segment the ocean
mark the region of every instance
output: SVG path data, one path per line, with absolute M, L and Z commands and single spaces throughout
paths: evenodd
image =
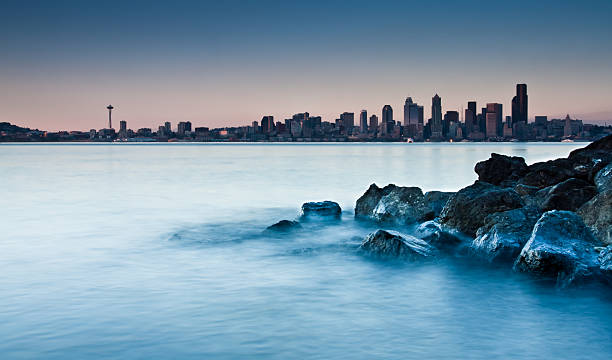
M 606 289 L 594 287 L 561 290 L 510 270 L 463 259 L 443 258 L 431 263 L 377 261 L 361 256 L 356 250 L 362 239 L 378 226 L 354 221 L 355 200 L 373 183 L 420 187 L 424 190 L 456 191 L 477 179 L 473 166 L 493 152 L 524 157 L 528 163 L 561 157 L 586 143 L 490 143 L 222 144 L 120 144 L 70 143 L 66 144 L 0 144 L 0 359 L 258 359 L 552 359 L 607 359 L 612 358 L 612 296 Z M 282 219 L 295 219 L 303 202 L 336 200 L 343 208 L 342 221 L 305 223 L 303 231 L 280 237 L 262 233 L 266 227 Z

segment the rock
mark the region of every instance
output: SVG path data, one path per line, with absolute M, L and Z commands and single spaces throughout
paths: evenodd
M 427 220 L 432 220 L 440 215 L 442 210 L 452 195 L 454 195 L 454 192 L 428 191 L 424 196 L 424 204 L 429 213 L 420 221 Z M 425 219 L 425 217 L 429 217 L 429 219 Z
M 572 151 L 569 156 L 568 159 L 574 163 L 577 168 L 582 166 L 588 177 L 587 180 L 592 182 L 598 172 L 612 162 L 612 135 L 608 135 L 594 142 L 583 148 Z
M 415 232 L 416 236 L 424 241 L 440 250 L 447 251 L 452 250 L 461 244 L 462 240 L 456 235 L 444 230 L 440 224 L 432 220 L 423 223 L 418 226 Z
M 612 162 L 599 171 L 594 178 L 594 182 L 597 188 L 598 192 L 602 193 L 608 190 L 612 190 Z
M 611 189 L 597 195 L 592 199 L 586 203 L 578 210 L 578 214 L 581 216 L 585 223 L 592 231 L 597 238 L 604 244 L 612 244 L 612 189 Z
M 478 228 L 484 225 L 485 218 L 490 214 L 497 212 L 510 210 L 523 207 L 524 203 L 519 194 L 512 189 L 495 186 L 485 182 L 477 181 L 474 184 L 462 189 L 451 197 L 446 204 L 440 215 L 440 224 L 453 228 L 470 236 L 474 237 Z
M 524 207 L 524 208 L 515 209 L 491 214 L 485 218 L 483 226 L 477 230 L 476 237 L 469 246 L 469 250 L 471 254 L 485 259 L 491 262 L 506 261 L 511 262 L 516 258 L 529 238 L 534 225 L 538 221 L 539 213 L 536 209 Z
M 402 224 L 413 223 L 429 215 L 428 210 L 424 204 L 424 197 L 420 188 L 416 187 L 396 187 L 391 191 L 382 197 L 372 212 L 371 218 L 376 221 Z
M 574 178 L 570 178 L 558 184 L 539 190 L 535 195 L 538 205 L 542 210 L 543 212 L 553 210 L 562 210 L 575 211 L 597 194 L 595 186 L 583 180 Z
M 324 201 L 322 202 L 308 202 L 303 204 L 301 210 L 301 218 L 305 219 L 321 217 L 328 218 L 339 218 L 341 214 L 341 209 L 338 203 L 330 201 Z
M 373 183 L 365 194 L 358 199 L 355 209 L 355 217 L 360 218 L 368 218 L 375 221 L 391 223 L 406 224 L 433 219 L 438 215 L 451 194 L 444 192 L 434 191 L 423 194 L 420 188 L 416 187 L 400 187 L 392 184 L 388 185 L 381 189 Z
M 535 194 L 536 192 L 540 190 L 539 187 L 526 185 L 522 184 L 517 184 L 514 188 L 515 191 L 520 195 L 524 197 L 526 196 Z
M 608 245 L 608 246 L 602 249 L 598 257 L 598 259 L 600 266 L 600 270 L 607 273 L 608 275 L 612 275 L 612 245 Z
M 412 236 L 399 233 L 400 232 L 385 230 L 379 230 L 368 235 L 364 240 L 359 248 L 359 250 L 373 256 L 383 258 L 400 258 L 410 260 L 426 259 L 434 256 L 436 252 L 434 248 L 425 241 Z
M 476 163 L 474 170 L 479 176 L 478 180 L 490 183 L 494 185 L 511 185 L 528 172 L 528 168 L 523 157 L 513 157 L 492 153 L 490 159 Z
M 287 220 L 282 220 L 266 228 L 266 231 L 270 231 L 274 232 L 285 233 L 293 231 L 299 229 L 303 228 L 302 227 L 299 222 L 295 221 Z
M 396 186 L 392 184 L 388 185 L 381 189 L 375 184 L 371 184 L 367 191 L 357 200 L 355 210 L 355 217 L 369 217 L 378 204 L 378 203 L 383 196 L 386 195 L 396 187 Z
M 528 167 L 528 172 L 519 180 L 518 184 L 536 187 L 540 189 L 557 184 L 570 178 L 578 176 L 576 171 L 574 169 L 574 163 L 567 159 L 558 159 L 545 162 L 541 162 L 533 164 Z
M 598 253 L 595 248 L 599 243 L 592 235 L 580 217 L 573 212 L 553 210 L 543 214 L 536 224 L 528 241 L 523 248 L 514 265 L 516 271 L 531 273 L 556 280 L 558 285 L 566 286 L 577 280 L 583 280 L 599 272 Z

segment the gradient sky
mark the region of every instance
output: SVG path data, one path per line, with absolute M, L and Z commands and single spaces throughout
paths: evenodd
M 401 108 L 406 95 L 425 106 L 425 118 L 430 116 L 431 98 L 437 92 L 442 98 L 443 111 L 465 109 L 467 100 L 476 100 L 480 108 L 487 102 L 501 102 L 508 116 L 516 82 L 528 83 L 529 115 L 576 116 L 591 122 L 612 120 L 612 1 L 436 1 L 186 1 L 54 1 L 3 0 L 0 5 L 0 120 L 48 130 L 104 128 L 107 119 L 106 104 L 115 105 L 114 121 L 127 120 L 129 128 L 156 127 L 164 121 L 190 121 L 196 126 L 220 127 L 249 124 L 269 113 L 278 121 L 304 110 L 332 122 L 342 111 L 380 113 L 384 103 L 393 105 L 396 120 L 403 120 Z

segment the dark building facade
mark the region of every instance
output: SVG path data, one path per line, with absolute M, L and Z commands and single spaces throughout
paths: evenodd
M 512 101 L 512 118 L 513 124 L 520 122 L 526 124 L 528 121 L 528 107 L 527 84 L 516 84 L 516 94 Z

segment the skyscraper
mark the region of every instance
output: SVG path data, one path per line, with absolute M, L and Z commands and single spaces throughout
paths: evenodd
M 353 127 L 354 127 L 354 113 L 345 112 L 340 115 L 340 119 L 346 135 L 351 135 Z
M 378 117 L 375 115 L 371 115 L 370 118 L 369 126 L 369 130 L 374 133 L 378 131 Z
M 165 130 L 167 134 L 171 134 L 171 123 L 169 122 L 165 122 L 164 124 Z
M 526 124 L 528 121 L 528 107 L 527 84 L 516 84 L 516 94 L 512 100 L 512 118 L 513 124 L 520 122 Z
M 486 110 L 486 137 L 499 137 L 503 136 L 503 117 L 502 104 L 496 103 L 488 103 Z
M 381 126 L 384 134 L 388 134 L 392 133 L 394 124 L 393 121 L 393 111 L 391 106 L 389 105 L 384 105 L 383 109 L 382 110 L 382 121 Z
M 439 139 L 442 138 L 442 114 L 441 99 L 436 93 L 432 100 L 432 114 L 431 133 L 431 137 Z
M 405 101 L 404 108 L 404 126 L 408 126 L 410 123 L 410 107 L 413 103 L 413 102 L 411 97 L 407 97 Z
M 367 111 L 365 110 L 361 110 L 360 115 L 360 133 L 363 133 L 361 134 L 367 133 L 368 128 L 367 123 L 368 120 L 367 115 Z
M 262 132 L 265 133 L 269 133 L 273 131 L 274 129 L 274 117 L 272 116 L 263 116 L 261 122 Z

